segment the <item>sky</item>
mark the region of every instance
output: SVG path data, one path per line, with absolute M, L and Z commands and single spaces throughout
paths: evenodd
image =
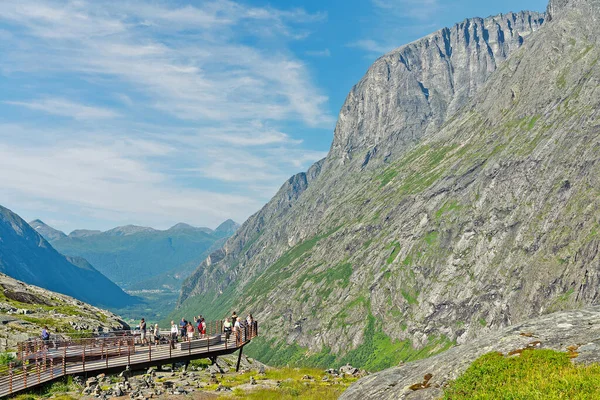
M 106 230 L 119 225 L 133 224 L 165 229 L 179 222 L 214 228 L 229 217 L 241 223 L 261 208 L 288 178 L 326 156 L 331 145 L 337 114 L 353 84 L 359 81 L 373 61 L 386 52 L 471 16 L 486 16 L 526 9 L 544 12 L 547 0 L 534 0 L 481 2 L 476 0 L 282 0 L 278 1 L 88 0 L 0 0 L 0 203 L 28 221 L 37 218 L 66 233 L 80 228 Z

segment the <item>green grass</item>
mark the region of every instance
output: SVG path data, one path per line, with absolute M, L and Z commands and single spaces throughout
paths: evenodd
M 267 369 L 265 375 L 260 375 L 255 372 L 234 376 L 226 375 L 221 382 L 224 386 L 234 387 L 240 384 L 248 382 L 252 375 L 259 385 L 261 380 L 276 380 L 282 382 L 278 388 L 266 389 L 260 389 L 249 391 L 234 388 L 233 392 L 233 398 L 240 399 L 273 400 L 303 399 L 312 400 L 332 400 L 337 399 L 356 378 L 345 377 L 334 381 L 321 381 L 325 374 L 322 369 L 300 368 L 283 368 L 281 369 Z M 302 379 L 306 374 L 314 378 L 313 380 L 304 380 Z
M 481 399 L 542 400 L 568 399 L 572 400 L 595 399 L 600 398 L 600 365 L 595 364 L 587 366 L 572 364 L 568 354 L 551 350 L 525 350 L 520 356 L 506 357 L 498 353 L 489 353 L 479 358 L 455 381 L 445 390 L 444 400 L 476 400 Z
M 369 371 L 379 371 L 397 365 L 401 362 L 411 361 L 429 357 L 446 350 L 455 344 L 444 337 L 430 338 L 428 343 L 422 349 L 415 349 L 409 340 L 401 341 L 393 340 L 383 332 L 381 325 L 374 316 L 369 315 L 367 326 L 364 331 L 365 337 L 364 342 L 355 349 L 350 351 L 340 359 L 337 365 L 343 365 L 348 363 L 356 367 L 364 368 Z

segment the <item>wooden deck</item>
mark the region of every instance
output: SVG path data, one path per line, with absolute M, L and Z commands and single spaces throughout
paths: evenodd
M 134 336 L 107 337 L 99 337 L 57 342 L 51 342 L 47 345 L 40 341 L 26 342 L 19 346 L 18 362 L 0 369 L 0 397 L 4 397 L 54 380 L 68 375 L 93 374 L 121 372 L 128 366 L 133 370 L 146 369 L 150 367 L 189 361 L 202 358 L 211 358 L 240 351 L 240 356 L 244 346 L 257 336 L 259 326 L 255 323 L 250 327 L 242 327 L 238 333 L 230 336 L 229 340 L 225 340 L 225 336 L 218 324 L 208 337 L 201 339 L 196 338 L 189 342 L 141 345 L 134 343 Z

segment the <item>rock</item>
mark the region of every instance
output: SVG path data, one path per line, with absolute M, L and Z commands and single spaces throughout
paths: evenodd
M 94 377 L 92 377 L 87 379 L 86 384 L 87 387 L 93 386 L 98 384 L 98 379 Z
M 131 370 L 129 366 L 127 366 L 126 369 L 119 374 L 119 377 L 124 379 L 126 380 L 130 378 L 131 378 L 132 375 Z
M 264 364 L 260 364 L 258 368 L 258 373 L 261 375 L 265 375 L 265 368 Z
M 305 375 L 300 379 L 305 380 L 313 380 L 315 379 L 311 376 L 309 375 Z
M 121 389 L 120 385 L 116 385 L 113 389 L 113 395 L 116 397 L 120 397 L 124 395 L 122 388 Z
M 348 364 L 340 368 L 340 373 L 353 376 L 357 375 L 359 372 L 359 370 L 358 369 L 351 366 L 351 365 Z
M 210 374 L 220 374 L 224 372 L 217 364 L 212 364 L 207 369 Z
M 231 388 L 224 386 L 221 384 L 220 383 L 216 390 L 218 392 L 224 392 L 231 391 Z
M 256 381 L 253 375 L 252 377 L 251 375 L 250 380 L 250 384 L 252 385 L 256 385 Z

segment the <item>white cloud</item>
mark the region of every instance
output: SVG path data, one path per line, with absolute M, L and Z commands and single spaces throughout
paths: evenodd
M 65 117 L 69 117 L 78 120 L 87 120 L 111 118 L 115 118 L 121 116 L 116 112 L 105 108 L 88 106 L 72 102 L 66 99 L 60 98 L 46 98 L 42 99 L 29 101 L 4 101 L 5 104 L 20 106 L 35 110 L 41 111 L 46 113 Z
M 303 143 L 288 132 L 291 125 L 298 130 L 333 128 L 334 120 L 328 108 L 328 98 L 314 82 L 309 67 L 291 52 L 289 43 L 307 37 L 315 24 L 325 21 L 327 14 L 269 7 L 255 7 L 227 0 L 195 2 L 178 7 L 167 1 L 146 2 L 137 0 L 119 2 L 38 0 L 4 0 L 0 2 L 0 22 L 7 30 L 0 57 L 4 78 L 31 76 L 33 83 L 28 90 L 11 98 L 1 97 L 0 106 L 22 108 L 69 119 L 55 118 L 44 124 L 13 122 L 0 125 L 0 197 L 17 204 L 40 205 L 58 221 L 78 216 L 167 227 L 180 221 L 206 226 L 231 217 L 241 222 L 265 203 L 285 179 L 308 166 L 322 156 L 322 152 L 306 151 Z M 52 97 L 40 97 L 39 93 L 52 93 Z M 65 230 L 87 226 L 69 226 Z

